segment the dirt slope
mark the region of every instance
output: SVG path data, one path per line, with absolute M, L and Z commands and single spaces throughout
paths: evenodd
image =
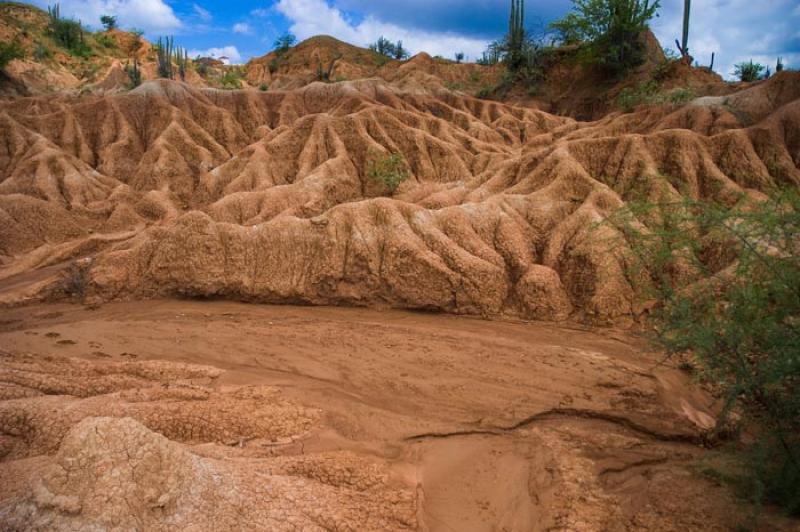
M 723 487 L 697 474 L 715 458 L 703 446 L 716 409 L 713 400 L 690 384 L 690 378 L 643 350 L 642 343 L 620 332 L 595 333 L 557 327 L 361 309 L 272 307 L 223 302 L 164 301 L 108 304 L 96 310 L 67 305 L 32 306 L 5 312 L 0 330 L 0 512 L 3 529 L 79 530 L 87 528 L 324 530 L 594 530 L 730 530 L 749 521 L 750 509 Z M 765 513 L 758 530 L 791 530 L 793 524 Z
M 149 82 L 128 93 L 106 96 L 20 98 L 0 104 L 3 143 L 0 152 L 0 282 L 17 288 L 2 293 L 6 305 L 30 298 L 57 297 L 64 285 L 52 276 L 24 282 L 33 271 L 85 257 L 70 273 L 91 298 L 99 300 L 173 295 L 229 298 L 265 302 L 362 305 L 433 309 L 462 314 L 507 315 L 548 320 L 573 319 L 603 323 L 624 321 L 639 313 L 627 275 L 626 250 L 609 227 L 597 223 L 627 202 L 663 193 L 730 202 L 774 185 L 800 183 L 800 147 L 797 73 L 785 73 L 726 99 L 701 99 L 689 105 L 651 107 L 586 123 L 533 110 L 444 93 L 436 96 L 403 91 L 376 80 L 309 85 L 297 90 L 268 92 L 199 89 L 177 82 Z M 370 159 L 391 151 L 404 155 L 411 175 L 394 194 L 366 174 Z

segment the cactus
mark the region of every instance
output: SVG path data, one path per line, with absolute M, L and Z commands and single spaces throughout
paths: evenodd
M 171 37 L 167 37 L 163 39 L 159 37 L 156 47 L 158 67 L 158 74 L 160 78 L 173 79 L 172 61 L 173 57 L 174 39 Z
M 179 74 L 181 81 L 185 81 L 186 77 L 186 73 L 188 62 L 188 51 L 184 48 L 178 48 L 175 55 L 175 61 L 178 66 Z
M 681 54 L 684 58 L 688 58 L 689 56 L 688 42 L 689 38 L 689 24 L 691 4 L 691 0 L 684 0 L 683 26 L 682 35 L 682 39 L 681 43 L 678 47 Z
M 140 85 L 142 80 L 141 69 L 140 71 L 138 59 L 134 56 L 132 64 L 126 64 L 125 70 L 129 77 L 130 81 L 130 88 L 134 88 Z
M 512 0 L 511 5 L 511 10 L 509 22 L 509 31 L 505 45 L 506 49 L 506 58 L 508 62 L 510 70 L 517 71 L 522 67 L 525 61 L 526 34 L 524 27 L 524 0 Z

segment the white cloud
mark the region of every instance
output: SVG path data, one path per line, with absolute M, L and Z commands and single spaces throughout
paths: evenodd
M 246 35 L 249 35 L 253 33 L 252 28 L 246 23 L 237 23 L 233 25 L 232 30 L 235 33 Z
M 800 8 L 795 6 L 795 0 L 764 0 L 756 3 L 751 0 L 717 0 L 712 2 L 693 2 L 691 11 L 689 47 L 691 55 L 702 65 L 709 65 L 712 52 L 716 54 L 714 70 L 726 78 L 732 78 L 735 64 L 752 59 L 770 67 L 774 71 L 777 56 L 782 56 L 786 65 L 800 63 L 800 53 L 786 53 L 787 48 L 792 49 L 791 41 L 800 42 L 800 36 L 792 35 L 800 25 Z M 661 16 L 651 25 L 663 46 L 675 48 L 674 40 L 681 36 L 683 0 L 666 0 L 662 2 Z
M 269 12 L 269 10 L 264 8 L 257 8 L 252 10 L 251 9 L 250 14 L 253 16 L 263 18 L 268 16 Z
M 121 27 L 135 27 L 150 32 L 175 30 L 183 26 L 170 6 L 163 0 L 61 0 L 60 5 L 62 15 L 78 19 L 89 26 L 98 26 L 100 16 L 108 14 L 117 16 Z M 37 2 L 46 6 L 49 2 Z
M 210 21 L 213 18 L 211 13 L 207 10 L 201 6 L 195 3 L 192 7 L 195 12 L 200 18 L 202 20 L 206 22 Z
M 428 32 L 384 22 L 369 15 L 357 24 L 349 20 L 345 13 L 330 5 L 324 0 L 279 0 L 276 6 L 277 10 L 291 21 L 291 30 L 298 38 L 303 39 L 322 34 L 330 35 L 350 43 L 363 46 L 375 41 L 378 37 L 383 36 L 393 41 L 402 40 L 405 47 L 415 53 L 425 51 L 432 55 L 441 55 L 449 58 L 457 51 L 464 51 L 468 56 L 477 57 L 488 46 L 485 40 L 472 38 L 452 33 Z
M 205 57 L 210 57 L 223 60 L 224 63 L 229 64 L 236 64 L 241 63 L 242 58 L 240 53 L 236 47 L 232 45 L 221 47 L 214 47 L 206 49 L 193 49 L 188 51 L 189 57 L 193 58 L 198 56 Z

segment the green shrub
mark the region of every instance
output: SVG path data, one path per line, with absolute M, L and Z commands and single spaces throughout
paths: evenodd
M 259 90 L 262 92 L 264 92 L 268 91 L 269 88 L 267 84 L 265 83 L 261 83 L 259 86 Z
M 475 97 L 481 99 L 490 99 L 494 92 L 494 88 L 487 85 L 484 85 L 476 92 Z
M 241 72 L 237 69 L 233 68 L 228 68 L 224 73 L 220 79 L 220 83 L 222 88 L 228 90 L 235 90 L 241 88 L 241 81 L 243 76 Z
M 52 54 L 51 50 L 41 43 L 37 43 L 34 48 L 33 57 L 38 61 L 43 61 L 52 58 Z
M 772 192 L 768 200 L 759 203 L 742 196 L 733 208 L 711 202 L 667 199 L 656 202 L 631 202 L 608 220 L 628 245 L 615 248 L 632 250 L 623 259 L 629 266 L 629 277 L 644 300 L 658 301 L 650 316 L 655 343 L 671 354 L 688 353 L 697 363 L 700 377 L 716 389 L 725 402 L 716 428 L 729 432 L 734 419 L 730 414 L 736 410 L 739 418 L 758 431 L 758 436 L 746 454 L 745 479 L 755 503 L 777 503 L 793 514 L 800 515 L 800 246 L 800 192 L 794 189 Z
M 649 21 L 656 15 L 660 5 L 660 0 L 573 0 L 573 11 L 564 18 L 550 25 L 559 35 L 561 41 L 567 44 L 585 43 L 585 58 L 588 62 L 598 65 L 611 75 L 619 76 L 644 62 L 645 56 L 644 44 L 640 38 L 642 33 L 647 29 Z
M 4 42 L 0 42 L 0 70 L 6 67 L 8 63 L 15 59 L 20 59 L 24 57 L 24 51 L 21 45 L 16 41 L 6 43 Z
M 368 177 L 386 186 L 389 192 L 393 194 L 400 184 L 406 180 L 410 175 L 408 164 L 402 154 L 398 153 L 390 153 L 386 154 L 377 152 L 372 152 L 367 163 L 366 173 Z
M 112 49 L 117 48 L 117 42 L 113 38 L 108 35 L 104 34 L 99 34 L 95 36 L 95 41 L 101 46 L 108 49 Z
M 657 82 L 651 80 L 640 84 L 632 88 L 629 87 L 622 90 L 617 98 L 617 104 L 623 111 L 628 112 L 632 111 L 636 106 L 648 103 L 660 103 L 662 96 L 660 92 L 660 88 Z
M 669 93 L 669 102 L 676 105 L 682 105 L 687 103 L 695 98 L 695 92 L 690 88 L 678 88 Z
M 763 78 L 765 71 L 767 70 L 765 66 L 759 63 L 755 63 L 751 60 L 748 62 L 736 63 L 734 72 L 735 76 L 742 82 L 752 82 Z

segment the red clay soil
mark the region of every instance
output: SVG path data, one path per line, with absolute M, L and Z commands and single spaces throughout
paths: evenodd
M 169 296 L 216 297 L 271 303 L 335 304 L 441 310 L 449 313 L 605 323 L 621 323 L 642 312 L 629 281 L 629 245 L 603 220 L 633 199 L 704 198 L 730 204 L 774 186 L 800 184 L 800 85 L 797 74 L 787 72 L 728 98 L 703 98 L 683 107 L 661 106 L 584 123 L 538 111 L 448 94 L 429 96 L 401 91 L 376 80 L 313 85 L 286 92 L 200 90 L 178 82 L 149 82 L 128 93 L 106 96 L 21 98 L 0 103 L 3 143 L 0 147 L 0 282 L 19 287 L 0 293 L 0 305 L 63 296 L 64 281 L 56 274 L 32 284 L 20 283 L 20 276 L 79 258 L 87 298 L 98 301 Z M 371 159 L 392 152 L 404 155 L 411 175 L 393 194 L 367 173 Z
M 223 302 L 158 301 L 109 304 L 94 310 L 63 304 L 36 305 L 4 312 L 0 332 L 0 513 L 6 530 L 148 529 L 250 530 L 729 530 L 750 520 L 751 510 L 723 487 L 697 474 L 708 455 L 706 438 L 714 422 L 715 401 L 692 385 L 688 377 L 643 348 L 642 342 L 613 329 L 592 331 L 541 324 L 494 322 L 440 315 L 358 309 L 275 307 Z M 765 514 L 759 523 L 762 530 L 791 530 L 796 524 Z

